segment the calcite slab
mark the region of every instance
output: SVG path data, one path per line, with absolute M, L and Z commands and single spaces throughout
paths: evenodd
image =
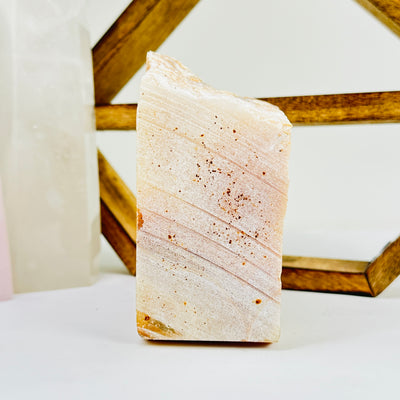
M 288 184 L 288 164 L 291 124 L 278 108 L 268 103 L 213 89 L 204 83 L 175 59 L 150 52 L 147 58 L 147 70 L 142 80 L 137 120 L 138 140 L 138 176 L 137 181 L 138 201 L 137 272 L 137 325 L 139 334 L 148 339 L 266 342 L 277 342 L 280 332 L 281 272 L 283 221 L 286 208 Z

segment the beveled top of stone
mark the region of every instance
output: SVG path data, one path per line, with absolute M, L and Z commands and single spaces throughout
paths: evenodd
M 203 99 L 209 97 L 207 100 L 214 99 L 222 103 L 225 99 L 231 103 L 235 100 L 240 109 L 251 112 L 254 118 L 264 121 L 269 124 L 274 123 L 287 135 L 290 136 L 292 125 L 284 113 L 276 106 L 264 101 L 248 97 L 242 97 L 230 92 L 216 89 L 207 84 L 190 71 L 187 67 L 175 59 L 155 52 L 150 51 L 147 53 L 146 68 L 146 74 L 143 79 L 153 79 L 160 85 L 165 85 L 170 86 L 172 81 L 176 83 L 175 90 L 185 90 L 186 94 Z

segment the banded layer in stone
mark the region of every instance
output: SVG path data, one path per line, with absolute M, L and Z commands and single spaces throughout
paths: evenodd
M 149 52 L 147 59 L 147 70 L 142 80 L 137 122 L 138 138 L 138 179 L 137 294 L 137 324 L 139 334 L 148 339 L 272 342 L 278 341 L 280 330 L 280 311 L 283 219 L 286 210 L 288 183 L 288 162 L 291 124 L 278 108 L 268 103 L 213 89 L 204 83 L 175 59 Z

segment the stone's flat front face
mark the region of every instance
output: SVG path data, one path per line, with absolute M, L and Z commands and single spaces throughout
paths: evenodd
M 147 71 L 142 80 L 137 122 L 138 136 L 138 184 L 137 291 L 137 323 L 139 335 L 151 339 L 228 341 L 273 342 L 279 339 L 280 325 L 281 269 L 283 220 L 286 208 L 288 183 L 288 161 L 291 125 L 283 113 L 276 107 L 253 99 L 241 98 L 229 93 L 215 90 L 205 84 L 174 59 L 149 52 L 147 63 Z
M 13 90 L 1 101 L 7 104 L 13 117 L 7 132 L 0 132 L 6 160 L 1 164 L 4 186 L 15 291 L 22 292 L 62 288 L 85 285 L 92 281 L 100 246 L 99 199 L 97 160 L 95 139 L 93 82 L 90 43 L 80 20 L 82 1 L 38 0 L 18 0 L 7 2 L 0 0 L 0 12 L 14 8 L 0 29 L 7 29 L 11 43 L 6 53 L 0 53 L 2 62 L 13 62 L 7 78 L 12 84 Z

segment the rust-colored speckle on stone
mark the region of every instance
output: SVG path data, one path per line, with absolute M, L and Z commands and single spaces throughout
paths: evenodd
M 260 299 L 256 299 L 255 302 L 257 304 L 259 304 L 263 301 Z
M 137 214 L 137 218 L 138 230 L 143 226 L 143 218 L 142 214 L 138 208 Z

